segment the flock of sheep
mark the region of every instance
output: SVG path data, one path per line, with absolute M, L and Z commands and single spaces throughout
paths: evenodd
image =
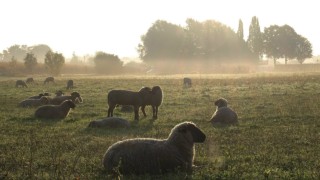
M 205 141 L 206 137 L 203 131 L 192 122 L 182 122 L 173 128 L 167 139 L 137 138 L 120 141 L 110 146 L 103 156 L 102 163 L 107 172 L 113 174 L 160 174 L 168 172 L 172 172 L 178 169 L 187 172 L 192 172 L 193 162 L 195 154 L 195 150 L 194 143 L 201 143 Z M 160 86 L 153 87 L 144 87 L 138 91 L 120 90 L 112 90 L 108 93 L 107 100 L 109 106 L 107 118 L 91 121 L 88 126 L 90 128 L 100 128 L 104 127 L 113 128 L 126 128 L 130 127 L 130 123 L 126 120 L 119 117 L 113 117 L 113 112 L 116 106 L 120 105 L 124 107 L 128 106 L 132 106 L 134 111 L 134 120 L 139 121 L 139 107 L 145 117 L 145 107 L 149 105 L 152 106 L 153 115 L 153 119 L 158 119 L 158 107 L 162 104 L 163 96 L 163 92 Z M 24 100 L 19 103 L 19 107 L 38 107 L 34 114 L 36 118 L 49 119 L 63 119 L 69 114 L 70 110 L 76 107 L 75 103 L 83 103 L 82 98 L 78 92 L 73 92 L 69 95 L 64 95 L 62 91 L 57 91 L 56 96 L 51 97 L 49 93 L 42 93 Z M 234 125 L 238 124 L 238 116 L 228 105 L 227 99 L 220 98 L 215 101 L 216 109 L 210 121 L 214 125 Z M 16 80 L 16 87 L 28 87 L 26 83 L 34 83 L 33 78 L 28 78 L 26 82 L 21 80 Z M 183 78 L 184 87 L 189 88 L 192 86 L 190 78 Z M 44 84 L 50 83 L 55 83 L 53 77 L 49 77 L 45 79 Z M 73 89 L 73 80 L 67 80 L 67 89 Z

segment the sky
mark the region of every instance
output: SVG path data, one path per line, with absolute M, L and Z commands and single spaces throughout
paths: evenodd
M 31 46 L 41 44 L 46 44 L 55 52 L 63 53 L 66 58 L 71 57 L 74 52 L 77 56 L 93 55 L 99 51 L 117 55 L 121 58 L 128 57 L 139 57 L 136 48 L 140 42 L 141 35 L 144 35 L 156 20 L 163 20 L 178 25 L 185 26 L 186 19 L 191 18 L 198 21 L 213 20 L 218 21 L 230 27 L 236 32 L 238 28 L 239 19 L 243 20 L 244 36 L 247 36 L 250 23 L 253 16 L 258 17 L 262 33 L 264 28 L 273 25 L 277 25 L 281 26 L 287 24 L 294 28 L 297 33 L 307 38 L 311 43 L 313 47 L 313 55 L 320 55 L 320 26 L 318 18 L 320 16 L 318 4 L 316 0 L 225 0 L 109 0 L 0 0 L 0 52 L 15 44 Z

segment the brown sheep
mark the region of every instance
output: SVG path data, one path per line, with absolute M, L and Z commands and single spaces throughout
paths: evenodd
M 111 90 L 108 94 L 108 106 L 109 104 L 108 113 L 108 117 L 112 117 L 113 115 L 113 111 L 117 104 L 118 105 L 132 105 L 134 108 L 134 112 L 135 116 L 134 118 L 135 120 L 139 120 L 139 107 L 143 105 L 146 97 L 150 94 L 151 94 L 151 90 L 149 87 L 145 87 L 141 89 L 140 88 L 139 92 L 130 91 L 126 90 Z
M 57 96 L 51 99 L 50 103 L 54 105 L 57 105 L 62 103 L 63 101 L 68 100 L 72 100 L 74 102 L 78 102 L 82 103 L 83 101 L 82 97 L 81 97 L 80 93 L 76 92 L 72 92 L 70 96 Z
M 67 85 L 66 89 L 73 89 L 73 80 L 69 80 L 67 81 Z
M 26 82 L 25 82 L 22 80 L 17 80 L 16 83 L 15 87 L 23 87 L 27 88 L 29 86 L 27 86 Z
M 26 83 L 34 83 L 34 79 L 31 77 L 26 79 Z
M 148 96 L 145 101 L 144 105 L 141 107 L 141 111 L 142 111 L 145 117 L 146 117 L 145 108 L 146 105 L 150 105 L 152 106 L 153 114 L 153 119 L 157 119 L 158 111 L 158 107 L 161 105 L 163 97 L 163 93 L 161 88 L 159 87 L 161 86 L 154 86 L 151 91 L 151 96 Z
M 130 123 L 126 120 L 121 118 L 115 117 L 107 117 L 107 118 L 96 120 L 94 120 L 90 122 L 88 127 L 99 128 L 104 128 L 102 127 L 111 128 L 125 128 L 130 127 Z
M 55 119 L 62 119 L 66 117 L 69 114 L 71 107 L 72 109 L 76 107 L 74 103 L 70 100 L 66 100 L 59 105 L 45 105 L 38 108 L 35 112 L 35 117 L 38 118 Z
M 48 84 L 50 82 L 55 83 L 54 78 L 55 77 L 47 77 L 44 82 L 44 84 Z
M 215 101 L 215 105 L 217 106 L 215 113 L 213 114 L 211 119 L 210 121 L 214 126 L 217 125 L 227 125 L 238 124 L 238 117 L 237 113 L 232 110 L 231 108 L 227 107 L 228 102 L 227 101 L 226 99 L 222 98 L 219 99 Z
M 27 99 L 20 102 L 18 106 L 21 107 L 36 107 L 47 104 L 49 103 L 49 99 L 45 96 L 43 96 L 39 99 Z
M 171 131 L 168 138 L 163 140 L 147 138 L 142 138 L 130 139 L 118 142 L 109 147 L 103 157 L 102 162 L 105 169 L 110 173 L 116 172 L 118 169 L 121 174 L 160 174 L 174 171 L 178 169 L 183 171 L 192 172 L 192 168 L 194 160 L 195 152 L 194 143 L 200 143 L 205 142 L 206 136 L 193 122 L 182 122 L 184 123 L 177 124 Z
M 185 77 L 183 80 L 184 87 L 186 87 L 187 88 L 192 86 L 192 82 L 190 78 Z

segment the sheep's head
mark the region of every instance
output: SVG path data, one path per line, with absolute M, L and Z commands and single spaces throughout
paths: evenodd
M 162 91 L 160 87 L 161 86 L 154 86 L 151 91 L 152 91 L 153 95 L 154 94 L 159 91 Z
M 139 93 L 140 96 L 145 97 L 149 95 L 149 93 L 150 95 L 152 91 L 150 87 L 144 87 L 140 89 L 138 93 Z
M 76 92 L 72 92 L 71 95 L 72 96 L 76 98 L 74 99 L 78 98 L 79 102 L 81 102 L 82 104 L 83 100 L 80 94 L 81 93 Z
M 40 99 L 41 103 L 44 104 L 48 104 L 49 102 L 49 100 L 46 96 L 42 96 Z
M 169 136 L 174 136 L 179 134 L 180 136 L 181 134 L 186 137 L 188 138 L 186 139 L 192 139 L 193 142 L 197 143 L 201 143 L 205 141 L 206 137 L 206 136 L 194 123 L 190 122 L 184 122 L 175 126 L 172 130 Z
M 223 107 L 227 107 L 228 101 L 227 100 L 223 98 L 219 98 L 219 99 L 215 101 L 215 105 L 219 108 Z

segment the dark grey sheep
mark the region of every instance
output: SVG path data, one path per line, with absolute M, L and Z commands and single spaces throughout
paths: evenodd
M 39 99 L 27 99 L 20 102 L 18 106 L 21 107 L 37 107 L 43 105 L 45 105 L 49 103 L 49 99 L 45 96 L 43 96 Z
M 192 86 L 192 82 L 190 78 L 185 77 L 183 80 L 184 87 L 187 87 L 185 88 L 190 87 Z
M 27 82 L 25 82 L 22 80 L 17 80 L 16 83 L 15 87 L 26 87 L 27 88 L 28 87 L 26 83 Z
M 38 118 L 55 119 L 62 119 L 66 117 L 69 114 L 70 110 L 76 107 L 74 103 L 70 100 L 66 100 L 59 105 L 45 105 L 38 108 L 35 112 L 35 117 Z
M 34 79 L 31 77 L 26 79 L 26 83 L 34 83 Z
M 211 120 L 210 120 L 213 125 L 219 125 L 217 124 L 225 125 L 238 124 L 238 117 L 237 113 L 232 110 L 231 108 L 227 107 L 228 102 L 227 101 L 226 99 L 222 98 L 219 99 L 215 101 L 215 105 L 217 106 L 215 113 L 212 116 Z
M 178 169 L 183 171 L 192 172 L 192 168 L 194 160 L 195 152 L 194 143 L 200 143 L 205 142 L 206 136 L 193 122 L 184 122 L 175 126 L 172 130 L 168 138 L 163 140 L 157 139 L 145 138 L 127 139 L 129 140 L 120 141 L 110 146 L 104 155 L 102 161 L 104 168 L 109 172 L 117 172 L 118 169 L 121 174 L 160 174 L 168 172 L 172 172 Z
M 121 118 L 115 117 L 107 117 L 107 118 L 96 120 L 91 121 L 88 126 L 88 127 L 99 128 L 125 128 L 130 127 L 130 123 L 126 120 Z
M 151 97 L 150 95 L 146 97 L 143 106 L 142 104 L 141 110 L 146 118 L 145 107 L 146 105 L 150 105 L 152 106 L 153 114 L 153 119 L 157 119 L 158 115 L 158 107 L 161 105 L 163 97 L 163 93 L 161 88 L 159 87 L 161 86 L 154 86 L 151 91 Z
M 66 89 L 73 89 L 73 80 L 69 80 L 67 81 L 67 85 Z
M 54 105 L 56 105 L 60 104 L 64 101 L 67 100 L 71 100 L 76 103 L 77 102 L 78 102 L 82 103 L 83 101 L 82 97 L 81 97 L 80 93 L 76 92 L 72 92 L 70 96 L 57 96 L 51 99 L 50 103 Z
M 118 105 L 132 105 L 134 108 L 135 120 L 139 120 L 139 107 L 142 106 L 145 99 L 150 93 L 151 95 L 151 89 L 148 87 L 144 87 L 137 92 L 125 90 L 111 90 L 108 94 L 108 106 L 109 104 L 108 113 L 108 117 L 112 117 L 113 115 L 113 111 L 117 104 Z
M 44 84 L 48 84 L 50 82 L 55 83 L 54 77 L 47 77 L 44 82 Z

